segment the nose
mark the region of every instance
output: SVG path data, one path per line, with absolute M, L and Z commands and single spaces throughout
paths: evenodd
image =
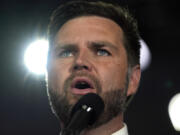
M 83 65 L 78 64 L 74 65 L 74 68 L 72 69 L 77 70 L 84 70 L 82 69 L 86 70 L 89 70 L 89 67 L 87 65 Z
M 76 57 L 74 61 L 73 67 L 73 71 L 82 71 L 80 70 L 91 71 L 92 69 L 92 65 L 90 61 L 91 61 L 90 58 L 90 57 L 87 52 L 83 52 L 81 53 L 77 56 Z

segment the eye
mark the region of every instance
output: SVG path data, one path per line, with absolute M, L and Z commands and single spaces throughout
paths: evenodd
M 100 56 L 109 56 L 110 54 L 107 50 L 103 49 L 98 49 L 97 51 L 97 55 Z
M 68 50 L 63 50 L 65 51 L 60 52 L 59 57 L 64 58 L 70 57 L 73 56 L 73 52 Z

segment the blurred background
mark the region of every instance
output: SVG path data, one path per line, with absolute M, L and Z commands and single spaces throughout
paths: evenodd
M 0 0 L 0 77 L 0 135 L 59 135 L 59 125 L 58 121 L 52 113 L 48 101 L 43 75 L 39 76 L 30 73 L 24 64 L 24 52 L 28 45 L 39 37 L 44 37 L 46 33 L 49 17 L 53 10 L 60 4 L 61 0 Z M 168 112 L 168 105 L 171 98 L 176 94 L 180 92 L 179 72 L 180 66 L 179 43 L 180 45 L 180 5 L 178 5 L 178 0 L 123 0 L 119 1 L 122 5 L 128 5 L 129 9 L 138 20 L 140 35 L 147 44 L 151 52 L 151 62 L 148 68 L 143 71 L 139 90 L 129 107 L 125 115 L 125 121 L 128 126 L 130 134 L 135 135 L 178 135 L 179 133 L 175 131 L 170 120 Z

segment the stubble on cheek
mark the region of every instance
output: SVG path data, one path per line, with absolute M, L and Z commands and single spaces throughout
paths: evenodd
M 48 88 L 49 98 L 51 108 L 53 112 L 61 122 L 61 124 L 66 124 L 68 119 L 69 119 L 70 111 L 72 107 L 69 103 L 67 99 L 63 96 L 58 93 L 52 89 L 50 88 Z
M 53 73 L 55 72 L 50 72 L 48 75 L 47 85 L 47 89 L 48 95 L 49 100 L 52 111 L 57 117 L 61 122 L 61 123 L 65 124 L 68 118 L 69 114 L 70 111 L 69 111 L 71 107 L 70 106 L 68 100 L 66 98 L 66 94 L 61 87 L 62 87 L 61 85 L 61 81 L 59 77 L 58 78 L 58 74 Z

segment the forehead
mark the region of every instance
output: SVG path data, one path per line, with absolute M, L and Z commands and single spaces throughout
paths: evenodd
M 91 41 L 92 40 L 105 40 L 108 42 L 112 42 L 116 44 L 123 44 L 123 32 L 121 28 L 118 24 L 111 20 L 107 18 L 96 16 L 81 16 L 83 17 L 78 17 L 70 20 L 65 23 L 60 29 L 57 33 L 55 39 L 55 44 L 58 42 L 70 42 L 70 40 L 76 41 L 81 40 L 87 40 L 87 39 Z

